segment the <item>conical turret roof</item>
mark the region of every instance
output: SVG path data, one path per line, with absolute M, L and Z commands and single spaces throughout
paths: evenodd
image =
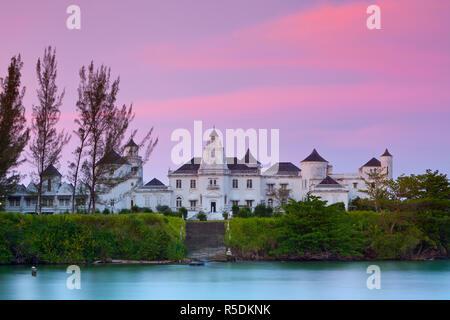
M 329 162 L 323 158 L 319 155 L 316 149 L 313 149 L 313 150 L 309 156 L 305 158 L 302 162 Z
M 385 152 L 380 156 L 384 157 L 382 156 L 388 156 L 392 157 L 392 156 L 389 152 L 387 148 L 386 148 Z

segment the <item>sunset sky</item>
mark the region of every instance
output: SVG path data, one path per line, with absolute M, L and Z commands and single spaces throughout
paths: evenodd
M 249 128 L 280 129 L 280 160 L 294 162 L 297 166 L 314 148 L 333 165 L 335 172 L 354 172 L 372 157 L 379 157 L 387 147 L 394 157 L 394 175 L 420 173 L 429 168 L 450 172 L 450 1 L 436 0 L 305 1 L 295 0 L 202 0 L 116 1 L 96 0 L 46 1 L 2 0 L 0 6 L 0 77 L 4 77 L 11 57 L 19 52 L 24 60 L 23 83 L 28 89 L 24 101 L 29 117 L 33 103 L 37 103 L 35 64 L 47 45 L 56 46 L 58 65 L 58 86 L 66 90 L 59 127 L 73 131 L 80 67 L 91 62 L 110 66 L 114 77 L 121 76 L 119 103 L 133 103 L 136 117 L 131 127 L 138 129 L 137 141 L 153 125 L 160 142 L 144 169 L 144 183 L 155 176 L 167 184 L 167 169 L 178 167 L 171 162 L 170 152 L 175 143 L 170 141 L 171 132 L 178 128 L 193 129 L 193 120 L 202 120 L 205 129 L 214 125 L 219 129 Z M 67 30 L 66 25 L 66 9 L 71 3 L 81 7 L 81 30 Z M 368 30 L 366 26 L 366 9 L 372 3 L 381 7 L 381 30 Z M 58 167 L 64 175 L 76 141 L 74 136 Z M 30 163 L 22 166 L 24 174 L 30 171 Z

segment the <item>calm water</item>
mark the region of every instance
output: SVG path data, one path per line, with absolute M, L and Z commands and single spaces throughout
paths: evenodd
M 185 265 L 81 265 L 81 290 L 66 289 L 66 266 L 39 266 L 37 277 L 31 277 L 30 266 L 0 266 L 0 299 L 450 299 L 450 261 L 430 261 L 428 262 L 358 262 L 341 263 L 322 262 L 294 263 L 269 262 L 223 263 L 208 263 L 204 266 L 197 267 Z M 381 271 L 381 290 L 369 290 L 366 286 L 367 277 L 366 268 L 372 264 L 380 265 Z

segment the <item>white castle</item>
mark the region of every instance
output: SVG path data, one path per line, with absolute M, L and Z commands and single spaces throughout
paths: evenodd
M 205 212 L 209 220 L 223 219 L 222 213 L 231 211 L 233 205 L 252 208 L 259 204 L 278 208 L 283 200 L 276 194 L 285 194 L 297 201 L 304 199 L 309 194 L 321 197 L 330 204 L 341 202 L 348 208 L 350 202 L 357 197 L 368 197 L 363 191 L 366 187 L 363 178 L 368 179 L 368 173 L 381 168 L 391 179 L 393 172 L 393 156 L 386 150 L 379 159 L 372 158 L 355 173 L 347 174 L 333 173 L 333 167 L 315 149 L 300 163 L 301 168 L 290 162 L 279 162 L 263 172 L 260 164 L 248 150 L 242 159 L 226 157 L 222 143 L 216 131 L 212 130 L 201 157 L 192 159 L 174 171 L 169 170 L 168 175 L 169 184 L 165 185 L 155 178 L 143 185 L 143 172 L 142 159 L 139 155 L 139 148 L 131 139 L 125 147 L 123 156 L 116 154 L 108 157 L 110 165 L 121 172 L 130 173 L 130 178 L 122 182 L 107 193 L 100 195 L 97 208 L 101 211 L 106 208 L 113 213 L 136 206 L 151 208 L 154 212 L 158 206 L 167 206 L 174 210 L 178 210 L 183 207 L 188 210 L 188 218 L 193 218 L 201 211 Z M 71 211 L 72 184 L 62 182 L 62 176 L 55 167 L 51 166 L 44 171 L 43 213 L 63 213 Z M 35 212 L 36 202 L 36 186 L 32 182 L 27 186 L 18 185 L 15 193 L 7 199 L 6 211 L 29 213 Z M 77 193 L 77 208 L 86 209 L 88 196 L 85 192 L 86 188 L 80 187 Z

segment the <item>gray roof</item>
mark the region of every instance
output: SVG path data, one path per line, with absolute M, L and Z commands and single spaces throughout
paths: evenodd
M 145 186 L 150 187 L 165 187 L 165 185 L 159 180 L 155 178 L 154 178 L 146 184 L 145 185 Z
M 270 167 L 265 173 L 265 174 L 276 175 L 297 175 L 301 171 L 297 166 L 290 162 L 279 162 Z
M 232 171 L 236 171 L 251 172 L 258 173 L 258 167 L 248 166 L 249 163 L 245 163 L 245 156 L 242 160 L 238 160 L 237 157 L 231 157 L 226 159 L 228 169 Z M 200 166 L 201 158 L 192 158 L 190 161 L 184 164 L 172 173 L 179 174 L 197 174 Z
M 386 148 L 385 152 L 380 156 L 391 156 L 392 158 L 392 156 L 389 152 L 387 148 Z
M 256 165 L 254 164 L 260 165 L 260 162 L 256 160 L 256 159 L 250 151 L 248 148 L 247 151 L 243 159 L 243 161 L 245 164 L 249 164 Z
M 53 165 L 49 165 L 42 173 L 42 176 L 62 176 L 61 174 Z
M 343 186 L 329 176 L 328 176 L 320 182 L 316 187 L 325 187 L 329 188 L 331 187 L 338 188 Z
M 192 158 L 190 161 L 184 164 L 172 173 L 191 174 L 195 174 L 197 173 L 200 166 L 200 159 L 198 158 Z
M 129 164 L 127 161 L 113 150 L 111 150 L 104 155 L 98 163 L 99 164 L 115 164 L 120 165 L 125 164 Z
M 302 162 L 329 162 L 323 158 L 319 155 L 316 149 L 313 149 L 313 150 L 309 156 L 305 158 Z
M 375 158 L 371 158 L 373 159 L 370 159 L 367 163 L 362 166 L 364 167 L 381 167 L 381 162 L 377 159 Z

